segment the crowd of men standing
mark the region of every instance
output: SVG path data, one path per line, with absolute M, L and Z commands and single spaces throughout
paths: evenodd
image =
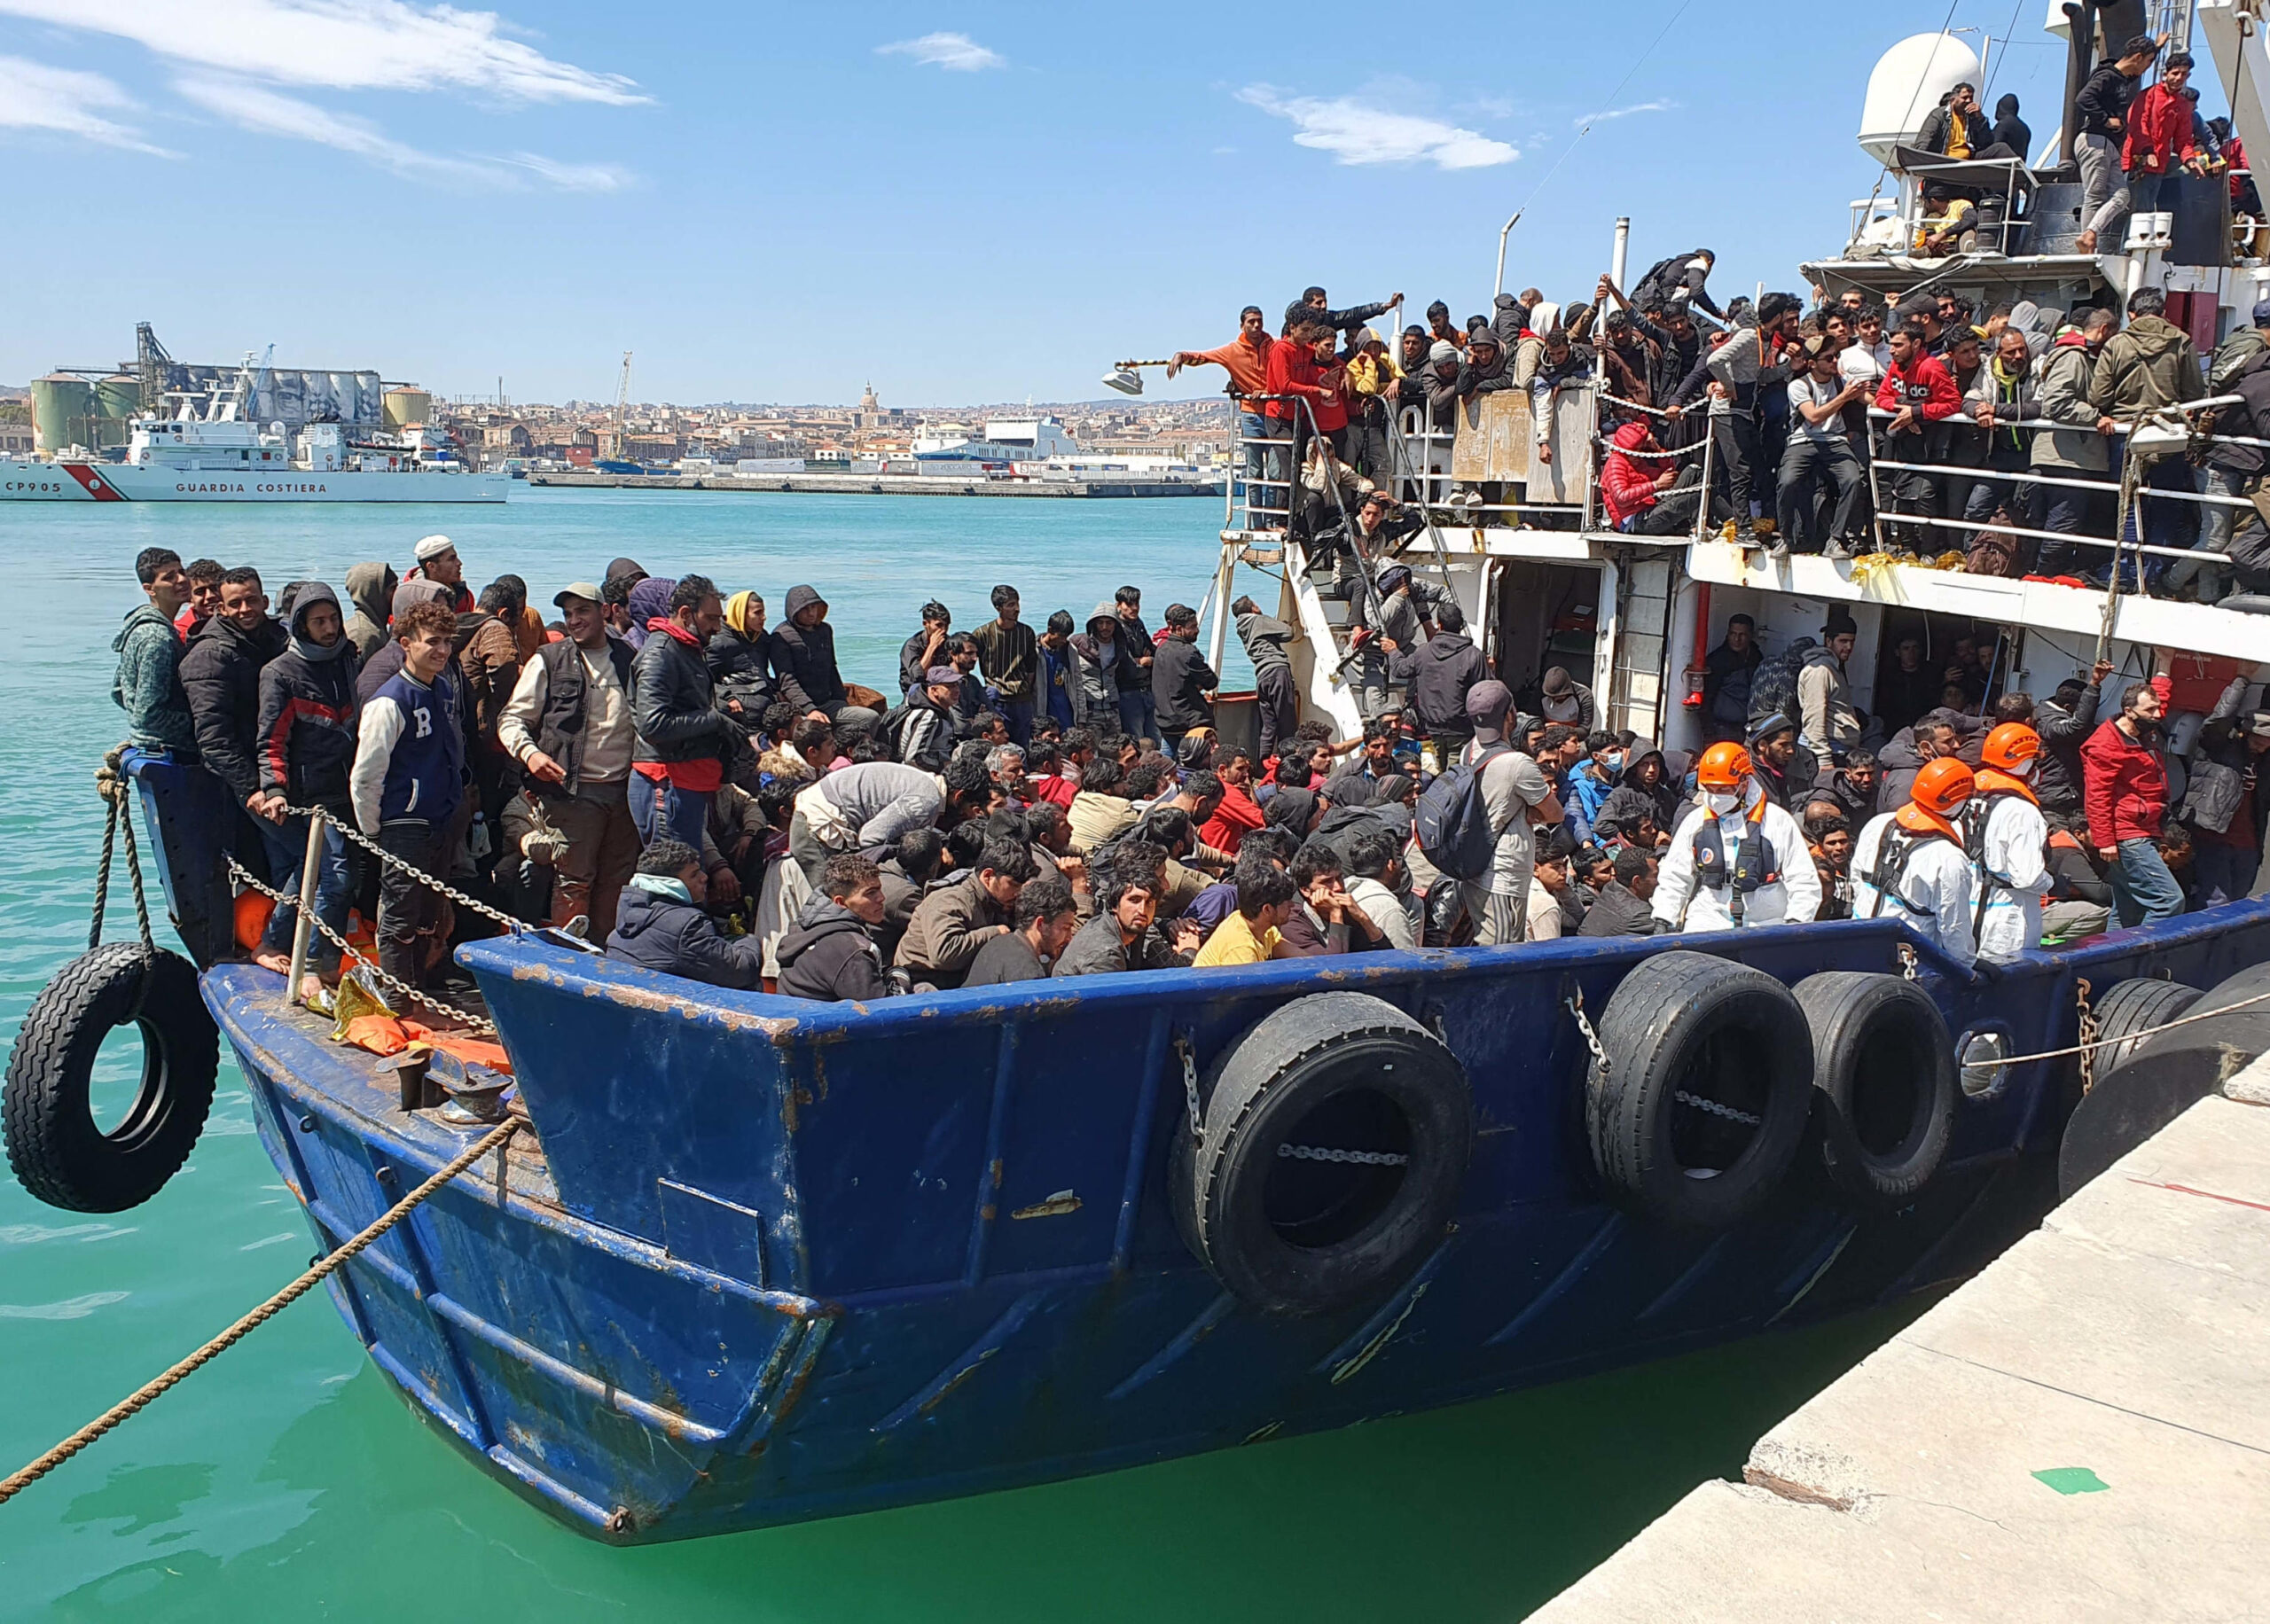
M 1834 622 L 1774 695 L 1741 619 L 1711 657 L 1708 715 L 1731 707 L 1742 721 L 1693 763 L 1601 723 L 1591 691 L 1557 667 L 1519 697 L 1489 674 L 1455 604 L 1391 566 L 1373 628 L 1407 700 L 1382 683 L 1357 738 L 1300 719 L 1287 645 L 1301 634 L 1243 597 L 1229 606 L 1257 674 L 1260 747 L 1223 747 L 1194 611 L 1172 604 L 1154 633 L 1131 584 L 1078 621 L 1061 609 L 1032 626 L 1013 586 L 992 589 L 988 619 L 963 631 L 942 602 L 921 606 L 888 693 L 845 677 L 821 593 L 793 586 L 774 624 L 762 597 L 695 575 L 656 578 L 626 558 L 552 594 L 548 620 L 511 574 L 474 594 L 452 543 L 424 538 L 405 574 L 377 562 L 348 569 L 345 602 L 321 581 L 288 582 L 273 617 L 259 572 L 146 549 L 136 564 L 145 598 L 119 632 L 115 692 L 136 746 L 195 763 L 226 792 L 232 857 L 291 893 L 321 808 L 314 911 L 333 933 L 371 919 L 379 967 L 412 987 L 445 978 L 450 944 L 471 929 L 427 880 L 445 880 L 525 920 L 579 933 L 622 959 L 720 984 L 834 999 L 1007 980 L 1382 949 L 1717 928 L 1901 909 L 1964 962 L 2087 928 L 2164 917 L 2188 904 L 2178 867 L 2207 902 L 2245 894 L 2262 841 L 2254 766 L 2270 744 L 2270 713 L 2238 714 L 2239 683 L 2202 733 L 2180 824 L 2168 823 L 2155 688 L 2141 683 L 2098 726 L 2099 672 L 2043 703 L 2002 695 L 1993 725 L 1937 707 L 1870 749 L 1843 671 L 1853 628 Z M 1421 837 L 1421 796 L 1470 779 L 1485 827 L 1481 857 L 1465 865 Z M 285 971 L 296 910 L 287 900 L 270 917 L 255 960 Z M 2028 801 L 2043 823 L 1987 835 L 2000 798 Z M 1954 859 L 1933 842 L 1963 820 L 1960 919 Z M 340 955 L 323 941 L 311 973 L 335 977 Z M 2169 828 L 2195 832 L 2172 860 Z

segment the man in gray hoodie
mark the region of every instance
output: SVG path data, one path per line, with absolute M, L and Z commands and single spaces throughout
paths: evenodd
M 398 581 L 391 565 L 372 560 L 349 566 L 345 577 L 347 594 L 356 611 L 346 623 L 345 633 L 359 661 L 366 661 L 389 641 L 387 630 L 393 597 Z
M 2117 324 L 2111 311 L 2094 308 L 2081 317 L 2078 326 L 2065 328 L 2055 336 L 2039 369 L 2037 398 L 2039 418 L 2060 427 L 2033 434 L 2032 467 L 2062 480 L 2105 480 L 2110 465 L 2110 421 L 2094 406 L 2092 392 L 2097 354 Z M 2059 485 L 2047 487 L 2042 529 L 2062 535 L 2083 534 L 2094 493 Z M 2075 562 L 2075 550 L 2070 543 L 2044 543 L 2036 567 L 2046 576 L 2063 573 Z
M 150 546 L 137 555 L 136 572 L 146 601 L 130 612 L 112 646 L 119 658 L 113 690 L 114 701 L 128 714 L 129 743 L 146 750 L 170 750 L 177 761 L 194 761 L 198 755 L 194 722 L 178 671 L 184 651 L 172 621 L 188 597 L 188 582 L 178 554 L 168 549 Z

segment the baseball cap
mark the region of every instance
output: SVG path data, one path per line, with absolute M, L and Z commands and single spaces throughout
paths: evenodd
M 415 544 L 414 556 L 416 561 L 422 564 L 443 554 L 455 551 L 454 544 L 446 535 L 434 534 L 422 538 Z
M 599 585 L 587 582 L 572 582 L 554 596 L 552 602 L 556 607 L 565 607 L 569 598 L 580 598 L 596 605 L 602 602 L 602 589 Z

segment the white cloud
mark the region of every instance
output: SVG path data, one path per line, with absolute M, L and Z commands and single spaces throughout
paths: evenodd
M 185 98 L 255 134 L 310 142 L 345 152 L 404 176 L 475 186 L 518 190 L 531 175 L 561 190 L 613 191 L 628 183 L 628 174 L 612 166 L 565 164 L 528 152 L 499 158 L 480 156 L 453 157 L 428 152 L 392 138 L 371 121 L 239 81 L 191 78 L 177 81 L 175 88 Z
M 565 163 L 525 152 L 510 154 L 500 160 L 526 168 L 560 191 L 608 191 L 620 190 L 630 183 L 633 177 L 630 172 L 616 165 Z
M 1327 98 L 1284 96 L 1267 85 L 1252 85 L 1237 92 L 1241 100 L 1296 125 L 1295 144 L 1331 152 L 1342 166 L 1429 161 L 1445 170 L 1462 170 L 1515 162 L 1521 154 L 1512 144 L 1435 119 L 1382 109 L 1350 98 Z
M 131 109 L 135 105 L 120 87 L 98 74 L 63 69 L 12 56 L 0 56 L 0 129 L 43 129 L 74 136 L 103 144 L 168 158 L 179 155 L 143 141 L 137 132 L 106 114 Z
M 878 46 L 877 54 L 905 55 L 923 65 L 934 65 L 949 71 L 973 72 L 1006 66 L 1006 59 L 998 52 L 977 43 L 967 35 L 958 32 L 935 32 L 916 38 Z
M 646 100 L 631 81 L 619 74 L 593 72 L 549 58 L 528 44 L 505 35 L 503 20 L 491 12 L 412 5 L 402 0 L 200 0 L 194 4 L 147 4 L 145 0 L 0 0 L 0 13 L 126 38 L 175 61 L 279 83 L 356 90 L 470 90 L 523 101 L 579 101 L 625 105 Z
M 1626 106 L 1593 112 L 1572 121 L 1572 127 L 1612 121 L 1633 115 L 1676 110 L 1680 104 L 1667 98 L 1660 98 Z

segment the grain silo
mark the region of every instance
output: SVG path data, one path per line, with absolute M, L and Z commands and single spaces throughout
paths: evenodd
M 403 385 L 387 391 L 384 396 L 384 424 L 387 429 L 398 431 L 411 426 L 427 425 L 431 422 L 432 398 L 429 392 Z
M 34 379 L 31 385 L 35 451 L 51 455 L 67 447 L 86 445 L 89 436 L 88 419 L 97 414 L 95 389 L 82 378 L 58 373 Z

